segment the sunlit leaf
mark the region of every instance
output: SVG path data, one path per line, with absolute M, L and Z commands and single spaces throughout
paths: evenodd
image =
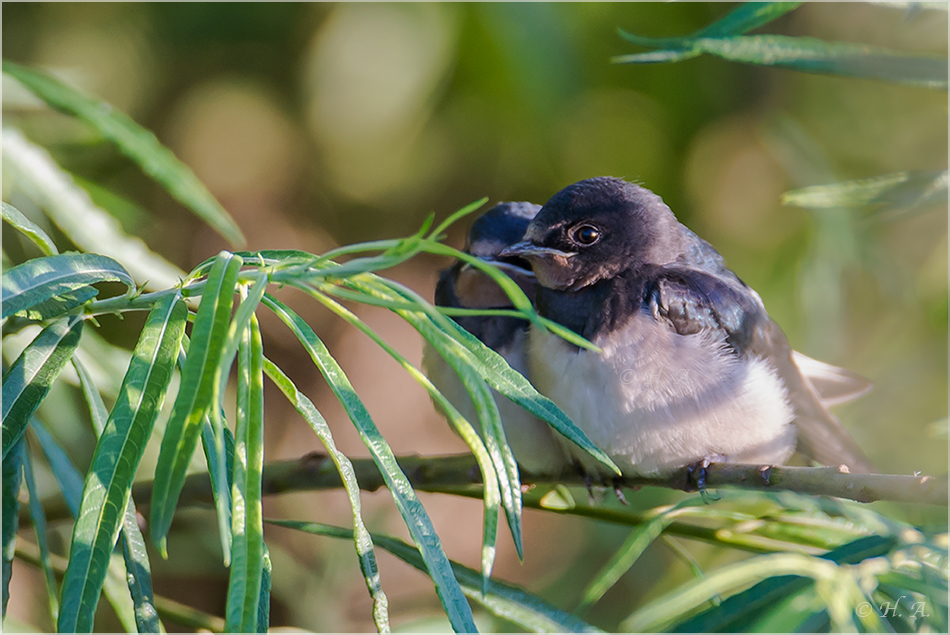
M 444 396 L 428 378 L 365 323 L 345 307 L 322 294 L 305 287 L 307 291 L 336 314 L 368 336 L 408 372 L 430 395 L 435 403 L 441 408 L 447 419 L 470 448 L 475 456 L 483 476 L 485 513 L 483 525 L 482 569 L 483 579 L 486 583 L 491 574 L 496 552 L 498 513 L 501 498 L 500 485 L 495 458 L 490 455 L 485 443 L 473 427 Z M 517 493 L 517 513 L 513 531 L 516 547 L 521 555 L 520 532 L 521 491 L 520 484 Z M 506 479 L 505 486 L 511 486 Z
M 428 570 L 447 615 L 454 629 L 459 632 L 474 632 L 476 628 L 468 603 L 463 595 L 429 517 L 395 458 L 389 445 L 379 431 L 342 369 L 307 323 L 283 304 L 265 294 L 263 302 L 278 315 L 300 340 L 355 426 L 381 472 L 412 537 L 419 546 Z
M 374 546 L 370 535 L 363 522 L 361 513 L 360 490 L 351 461 L 337 449 L 327 422 L 311 401 L 301 393 L 289 378 L 275 365 L 265 357 L 264 364 L 265 372 L 315 432 L 335 465 L 347 494 L 353 514 L 353 539 L 358 556 L 361 570 L 374 605 L 373 611 L 374 623 L 381 632 L 390 630 L 388 614 L 388 600 L 381 587 Z
M 101 282 L 112 281 L 121 282 L 132 288 L 135 283 L 126 270 L 113 259 L 96 254 L 71 253 L 33 259 L 4 272 L 2 278 L 2 318 L 24 311 L 67 293 Z M 64 302 L 63 311 L 70 310 L 76 303 Z M 81 301 L 96 295 L 93 288 L 91 294 Z M 43 318 L 54 317 L 45 314 Z
M 212 402 L 214 376 L 227 335 L 237 278 L 242 262 L 240 258 L 223 251 L 215 261 L 203 291 L 201 304 L 194 323 L 186 362 L 182 372 L 180 388 L 170 416 L 162 442 L 156 469 L 152 501 L 150 527 L 153 539 L 164 554 L 165 538 L 169 530 L 186 472 L 197 443 L 202 423 Z
M 86 251 L 110 256 L 125 266 L 137 283 L 147 290 L 161 290 L 174 286 L 185 275 L 180 269 L 149 249 L 142 240 L 126 233 L 117 220 L 93 203 L 87 192 L 78 186 L 69 175 L 57 164 L 46 150 L 32 143 L 17 130 L 4 127 L 2 139 L 3 162 L 15 171 L 17 187 L 21 189 L 42 208 L 50 218 L 74 244 Z
M 58 253 L 56 246 L 50 238 L 41 228 L 31 221 L 14 207 L 5 202 L 2 202 L 2 218 L 18 231 L 23 234 L 35 244 L 45 256 L 52 256 Z
M 240 328 L 241 339 L 238 354 L 238 376 L 237 413 L 232 485 L 231 544 L 231 559 L 226 614 L 226 629 L 233 632 L 253 632 L 257 628 L 261 595 L 262 571 L 264 552 L 262 502 L 262 474 L 264 459 L 263 352 L 260 331 L 256 317 L 251 313 L 249 323 Z
M 21 354 L 3 376 L 2 391 L 2 443 L 4 460 L 10 450 L 22 436 L 32 415 L 45 397 L 51 385 L 71 357 L 79 342 L 84 321 L 79 315 L 53 323 L 45 328 Z
M 907 212 L 926 206 L 946 206 L 948 192 L 948 170 L 933 171 L 909 171 L 850 181 L 802 188 L 785 192 L 781 199 L 783 204 L 811 209 L 854 208 L 869 208 L 880 214 L 891 212 Z
M 145 173 L 159 183 L 176 199 L 192 211 L 233 244 L 240 245 L 246 241 L 236 224 L 189 168 L 176 158 L 172 152 L 160 143 L 152 133 L 106 103 L 86 96 L 57 79 L 40 72 L 3 60 L 2 72 L 13 77 L 53 108 L 84 121 L 106 139 L 114 143 L 119 150 L 139 165 Z
M 801 2 L 746 2 L 740 4 L 722 18 L 695 32 L 690 38 L 741 35 L 775 20 L 800 6 Z M 645 53 L 617 57 L 612 61 L 626 63 L 674 62 L 698 56 L 700 52 L 690 47 L 682 47 L 683 38 L 648 38 L 637 36 L 620 29 L 620 35 L 629 42 L 643 47 L 659 49 Z
M 115 544 L 126 514 L 133 480 L 156 418 L 164 402 L 165 393 L 172 374 L 187 316 L 187 308 L 179 296 L 171 295 L 161 300 L 150 313 L 135 350 L 118 398 L 96 447 L 84 487 L 82 501 L 71 544 L 69 565 L 63 582 L 62 605 L 58 627 L 61 632 L 91 631 L 96 608 Z

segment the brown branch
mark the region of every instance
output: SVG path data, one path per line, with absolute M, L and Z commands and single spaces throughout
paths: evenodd
M 758 490 L 787 490 L 802 494 L 832 496 L 866 503 L 878 500 L 948 506 L 948 482 L 946 477 L 876 474 L 852 474 L 841 468 L 825 468 L 723 464 L 711 464 L 707 470 L 706 487 L 712 489 L 725 487 Z M 405 456 L 398 458 L 398 462 L 414 487 L 421 491 L 480 496 L 481 476 L 473 455 L 450 455 L 433 457 Z M 342 488 L 342 484 L 334 464 L 325 454 L 311 454 L 297 460 L 269 463 L 264 469 L 263 493 L 267 495 Z M 622 487 L 633 488 L 652 486 L 695 492 L 695 485 L 686 467 L 656 476 L 619 478 L 617 484 Z M 197 473 L 187 477 L 178 505 L 213 504 L 211 486 L 207 474 Z M 362 490 L 374 491 L 386 485 L 372 458 L 351 459 Z M 584 478 L 580 474 L 541 475 L 522 472 L 522 485 L 585 485 Z M 60 496 L 43 502 L 50 520 L 64 519 L 70 515 Z M 139 506 L 146 506 L 151 499 L 152 481 L 135 483 L 132 494 Z M 21 510 L 21 522 L 29 523 L 28 510 Z

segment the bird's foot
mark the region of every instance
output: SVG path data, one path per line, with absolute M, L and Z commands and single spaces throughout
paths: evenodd
M 721 461 L 724 457 L 716 456 L 708 456 L 695 463 L 687 466 L 687 478 L 686 491 L 698 491 L 706 504 L 720 500 L 721 496 L 717 494 L 712 494 L 707 491 L 707 486 L 708 469 L 714 461 Z
M 621 479 L 617 478 L 614 478 L 612 483 L 614 492 L 618 500 L 621 504 L 625 506 L 630 506 L 624 495 L 621 486 Z

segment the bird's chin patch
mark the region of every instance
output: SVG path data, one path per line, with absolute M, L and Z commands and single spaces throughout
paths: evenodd
M 573 287 L 577 279 L 577 275 L 572 266 L 570 256 L 546 255 L 542 258 L 536 257 L 530 258 L 536 278 L 541 286 L 560 291 Z

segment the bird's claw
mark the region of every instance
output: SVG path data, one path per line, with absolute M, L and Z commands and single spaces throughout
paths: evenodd
M 720 500 L 721 496 L 717 494 L 712 494 L 707 491 L 707 486 L 708 468 L 713 464 L 709 457 L 704 457 L 703 459 L 687 467 L 687 491 L 694 491 L 693 487 L 698 490 L 703 500 L 707 504 Z

